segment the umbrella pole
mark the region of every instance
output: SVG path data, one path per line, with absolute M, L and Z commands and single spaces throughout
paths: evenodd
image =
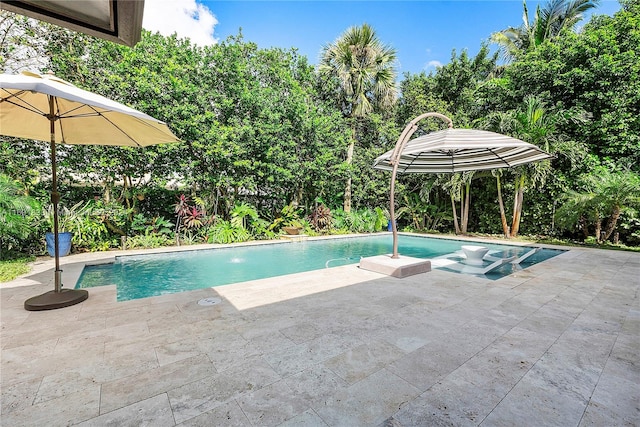
M 58 233 L 59 229 L 58 206 L 60 198 L 60 195 L 57 190 L 56 153 L 55 139 L 52 130 L 52 139 L 50 143 L 52 170 L 52 183 L 51 200 L 53 207 L 53 222 L 54 244 L 55 261 L 54 284 L 54 292 L 60 292 L 62 287 L 61 278 L 62 269 L 60 269 L 59 256 L 59 238 Z M 53 126 L 53 120 L 52 122 L 52 128 Z
M 397 171 L 397 163 L 394 163 L 391 179 L 390 188 L 390 218 L 392 230 L 393 240 L 393 253 L 391 258 L 395 259 L 399 258 L 398 249 L 398 242 L 397 229 L 395 217 L 395 202 L 394 198 L 395 188 L 395 182 Z
M 51 139 L 50 144 L 52 168 L 52 182 L 51 201 L 53 206 L 54 218 L 53 230 L 54 234 L 55 267 L 54 276 L 54 290 L 31 298 L 25 301 L 24 306 L 27 311 L 38 311 L 56 309 L 74 305 L 88 299 L 88 292 L 83 289 L 62 289 L 62 270 L 60 269 L 59 258 L 58 217 L 58 204 L 60 199 L 60 195 L 57 190 L 56 157 L 55 132 L 54 97 L 49 96 L 49 102 L 50 112 L 49 117 L 50 123 Z
M 398 248 L 398 239 L 396 222 L 395 217 L 395 184 L 397 172 L 402 152 L 410 138 L 418 128 L 417 123 L 421 120 L 428 117 L 436 117 L 446 122 L 449 128 L 453 127 L 452 121 L 446 116 L 439 113 L 429 112 L 430 113 L 425 113 L 417 117 L 407 124 L 399 138 L 393 151 L 390 158 L 390 162 L 393 166 L 390 187 L 390 207 L 389 209 L 392 228 L 393 240 L 393 253 L 391 257 L 393 259 L 399 259 Z

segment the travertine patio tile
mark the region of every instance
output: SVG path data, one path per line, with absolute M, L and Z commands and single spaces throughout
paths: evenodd
M 146 426 L 161 427 L 170 427 L 175 425 L 168 399 L 165 393 L 160 395 L 144 400 L 105 414 L 79 424 L 80 427 L 100 427 L 107 426 L 130 427 Z
M 279 423 L 279 427 L 327 427 L 328 425 L 318 416 L 316 412 L 310 409 L 280 424 Z
M 222 333 L 226 333 L 230 329 L 225 327 L 220 327 L 215 324 L 215 320 L 210 320 L 194 321 L 189 318 L 182 317 L 171 319 L 171 321 L 164 321 L 162 327 L 157 324 L 151 325 L 155 318 L 146 322 L 150 327 L 150 333 L 146 338 L 148 343 L 153 346 L 172 343 L 184 340 L 186 337 L 190 337 L 196 342 L 200 340 L 205 340 L 217 337 Z M 139 338 L 140 341 L 145 338 Z
M 375 303 L 384 309 L 390 312 L 399 312 L 401 309 L 414 304 L 421 300 L 415 295 L 404 295 L 400 294 L 390 295 L 385 294 L 377 290 L 374 291 L 380 295 L 374 298 Z
M 291 375 L 284 380 L 295 394 L 308 402 L 310 406 L 321 406 L 334 394 L 346 389 L 349 385 L 348 383 L 322 364 L 317 364 L 297 374 Z
M 90 352 L 93 354 L 99 354 L 101 350 L 99 349 L 104 349 L 105 345 L 105 337 L 101 335 L 86 334 L 75 336 L 69 336 L 61 337 L 57 342 L 53 351 L 58 354 L 74 355 L 80 353 L 85 353 Z
M 578 425 L 589 400 L 582 398 L 575 393 L 556 387 L 554 383 L 545 378 L 540 377 L 539 372 L 530 371 L 507 395 L 483 421 L 482 426 L 512 426 L 515 420 L 526 420 L 527 425 L 542 426 L 559 426 Z
M 304 342 L 312 340 L 324 334 L 323 330 L 320 326 L 315 323 L 309 323 L 303 322 L 281 329 L 280 332 L 289 339 L 296 344 L 300 344 Z
M 400 409 L 397 413 L 393 415 L 393 419 L 401 426 L 477 426 L 495 406 L 499 403 L 503 396 L 494 392 L 490 392 L 483 387 L 464 380 L 464 379 L 452 374 Z
M 385 366 L 403 356 L 404 352 L 392 345 L 383 341 L 377 341 L 364 344 L 349 350 L 324 362 L 324 365 L 350 384 L 352 384 L 363 379 L 385 367 Z
M 262 356 L 274 369 L 279 374 L 284 377 L 295 374 L 311 367 L 316 364 L 339 354 L 362 343 L 362 342 L 352 337 L 345 335 L 326 334 L 316 339 L 302 344 L 277 350 Z
M 104 362 L 104 366 L 109 367 L 108 372 L 116 377 L 106 378 L 102 377 L 102 381 L 108 381 L 143 372 L 160 367 L 154 349 L 143 344 L 126 344 L 118 345 L 114 343 L 105 343 Z
M 497 312 L 504 316 L 511 316 L 521 320 L 525 318 L 532 313 L 536 311 L 540 308 L 540 304 L 528 300 L 522 296 L 522 292 L 519 293 L 511 298 L 506 300 L 492 309 L 492 312 Z
M 90 334 L 96 329 L 103 329 L 105 325 L 104 319 L 97 319 L 87 323 L 74 321 L 65 321 L 61 323 L 51 323 L 45 318 L 40 318 L 40 321 L 36 322 L 23 323 L 19 326 L 14 327 L 2 335 L 2 348 L 10 348 L 30 345 L 36 342 L 47 341 L 55 337 L 56 339 L 71 336 L 78 336 L 86 334 Z M 29 312 L 32 314 L 41 312 Z
M 298 319 L 290 315 L 290 313 L 283 318 L 279 318 L 279 316 L 272 312 L 266 312 L 263 317 L 250 316 L 251 318 L 245 318 L 242 323 L 233 324 L 233 329 L 245 339 L 250 340 L 255 337 L 278 332 L 282 329 L 294 326 L 296 325 Z
M 1 319 L 2 425 L 53 426 L 90 422 L 86 425 L 141 424 L 139 414 L 156 412 L 161 426 L 166 412 L 169 425 L 219 426 L 231 425 L 366 425 L 392 427 L 446 423 L 458 425 L 549 425 L 576 426 L 633 425 L 640 423 L 640 331 L 640 255 L 631 253 L 574 248 L 560 256 L 496 281 L 439 271 L 400 280 L 365 271 L 351 266 L 118 303 L 114 286 L 91 289 L 89 300 L 68 309 L 43 313 L 23 311 L 23 300 L 51 289 L 52 267 L 41 267 L 44 284 L 36 286 L 31 278 L 0 285 Z M 208 307 L 198 306 L 198 299 L 218 295 L 222 303 Z M 81 254 L 83 261 L 100 254 Z M 353 381 L 351 386 L 335 372 Z
M 59 340 L 58 338 L 54 338 L 45 340 L 19 346 L 15 346 L 4 348 L 2 352 L 3 369 L 5 363 L 21 362 L 29 358 L 38 358 L 45 357 L 53 353 Z
M 253 343 L 234 332 L 222 334 L 216 334 L 211 339 L 204 340 L 200 343 L 203 353 L 207 355 L 218 371 L 223 371 L 228 369 L 241 363 L 248 358 L 262 354 L 258 347 Z
M 26 321 L 29 315 L 28 311 L 24 310 L 23 303 L 18 305 L 10 305 L 5 301 L 0 302 L 2 309 L 0 312 L 0 321 L 1 325 L 0 330 L 1 336 L 4 336 L 20 326 Z
M 296 344 L 294 342 L 279 331 L 274 332 L 255 336 L 249 340 L 252 346 L 256 348 L 260 353 L 268 353 L 279 350 L 285 348 L 294 346 Z
M 230 370 L 194 381 L 169 391 L 168 394 L 175 418 L 177 423 L 196 417 L 246 393 L 260 389 L 282 379 L 261 359 L 253 358 L 242 365 Z
M 5 386 L 37 378 L 41 378 L 52 373 L 73 369 L 79 365 L 77 357 L 72 357 L 68 354 L 64 354 L 56 353 L 52 350 L 51 354 L 45 354 L 37 358 L 31 358 L 28 356 L 15 356 L 8 350 L 3 352 L 2 363 L 2 385 Z M 99 363 L 103 361 L 103 352 L 104 348 L 101 344 L 97 346 L 87 348 L 82 358 L 82 362 L 91 365 L 95 363 Z
M 424 326 L 414 326 L 412 327 L 404 327 L 374 335 L 371 339 L 376 340 L 383 340 L 399 349 L 405 353 L 410 353 L 431 342 L 431 334 L 425 332 Z
M 322 361 L 311 351 L 309 342 L 300 344 L 267 354 L 262 356 L 267 363 L 280 375 L 284 377 L 298 373 L 311 367 Z
M 87 389 L 58 398 L 26 406 L 22 406 L 9 413 L 2 413 L 2 426 L 43 426 L 52 427 L 72 425 L 98 416 L 99 412 L 99 401 L 100 397 L 99 388 Z
M 130 359 L 125 356 L 121 358 L 115 358 L 93 362 L 88 361 L 83 359 L 82 364 L 78 361 L 72 366 L 66 369 L 70 371 L 76 372 L 82 376 L 98 383 L 102 384 L 143 373 L 158 367 L 158 363 L 155 359 L 144 362 L 140 362 L 138 358 L 131 355 L 127 355 Z M 60 370 L 62 372 L 66 370 Z
M 198 416 L 187 420 L 177 425 L 180 427 L 210 427 L 214 426 L 227 427 L 251 427 L 252 425 L 240 408 L 234 399 Z
M 105 314 L 105 320 L 110 327 L 116 327 L 133 323 L 136 323 L 159 318 L 169 318 L 174 315 L 182 314 L 177 305 L 172 302 L 159 304 L 149 304 L 139 307 L 133 307 L 126 310 L 121 309 L 117 310 L 112 310 Z
M 81 392 L 91 393 L 95 394 L 100 392 L 100 385 L 94 381 L 79 374 L 79 373 L 71 371 L 66 371 L 48 375 L 43 378 L 33 401 L 35 404 Z
M 615 366 L 616 362 L 607 364 L 603 373 L 594 390 L 580 424 L 582 426 L 616 425 L 627 426 L 639 425 L 640 421 L 640 371 L 637 367 L 629 372 L 623 368 Z
M 104 342 L 139 339 L 149 334 L 149 330 L 145 321 L 138 321 L 138 322 L 115 326 L 110 325 L 96 326 L 90 329 L 83 331 L 78 331 L 74 334 L 69 333 L 62 336 L 71 340 L 79 340 L 100 337 Z
M 347 334 L 354 335 L 359 341 L 366 342 L 378 339 L 380 336 L 389 334 L 401 327 L 413 324 L 413 318 L 409 316 L 398 316 L 385 312 L 382 313 L 378 310 L 373 310 L 374 315 L 370 315 L 363 319 L 355 319 L 341 323 L 333 332 L 338 335 Z
M 411 384 L 422 392 L 433 386 L 436 382 L 457 368 L 469 359 L 470 355 L 440 343 L 433 343 L 433 345 L 424 346 L 400 358 L 387 366 L 388 370 Z
M 1 386 L 1 409 L 0 413 L 5 415 L 12 411 L 22 409 L 31 405 L 36 395 L 42 379 L 40 378 L 36 378 L 21 382 L 16 382 L 10 386 Z
M 303 399 L 295 394 L 283 380 L 251 393 L 247 393 L 236 399 L 240 407 L 253 425 L 270 426 L 279 424 L 300 414 L 309 408 L 308 403 Z
M 575 315 L 572 313 L 567 313 L 559 308 L 546 305 L 539 310 L 533 313 L 525 319 L 518 323 L 519 328 L 546 334 L 557 337 L 570 327 L 575 320 Z
M 407 402 L 419 395 L 420 391 L 407 382 L 388 371 L 383 369 L 343 390 L 336 393 L 322 405 L 312 407 L 329 426 L 376 426 L 388 418 L 388 414 L 392 413 L 400 408 Z
M 103 414 L 168 391 L 185 384 L 215 374 L 215 368 L 209 359 L 205 355 L 192 358 L 159 367 L 103 384 L 100 402 L 100 413 Z
M 197 356 L 203 353 L 200 347 L 194 342 L 193 338 L 189 338 L 183 340 L 161 345 L 154 348 L 158 363 L 161 366 Z
M 638 359 L 638 354 L 640 354 L 640 339 L 632 333 L 634 331 L 626 331 L 626 321 L 625 324 L 625 329 L 619 333 L 607 363 L 613 362 L 615 367 L 620 369 L 620 372 L 614 371 L 622 376 L 623 372 L 632 373 L 640 375 L 640 362 Z M 640 327 L 639 325 L 635 331 L 639 331 Z

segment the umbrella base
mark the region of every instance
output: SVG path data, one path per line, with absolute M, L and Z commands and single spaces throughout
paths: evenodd
M 30 298 L 24 302 L 24 308 L 29 311 L 37 311 L 57 309 L 66 307 L 80 303 L 88 298 L 88 291 L 80 289 L 62 289 L 60 292 L 50 291 L 40 295 Z

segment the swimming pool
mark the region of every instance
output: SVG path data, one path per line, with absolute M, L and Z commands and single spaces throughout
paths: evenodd
M 358 263 L 361 257 L 365 257 L 390 253 L 392 246 L 392 235 L 387 233 L 378 235 L 312 240 L 299 242 L 227 247 L 211 249 L 116 257 L 115 262 L 107 264 L 85 266 L 75 288 L 85 288 L 116 284 L 118 301 L 122 301 L 223 285 L 350 264 Z M 399 235 L 399 252 L 403 255 L 421 258 L 433 258 L 458 251 L 465 241 L 404 235 Z M 492 251 L 494 255 L 502 257 L 521 255 L 532 248 L 526 247 L 481 243 Z M 527 259 L 519 268 L 535 264 L 561 253 L 559 250 L 543 249 Z M 514 267 L 506 264 L 485 276 L 495 280 L 511 273 Z

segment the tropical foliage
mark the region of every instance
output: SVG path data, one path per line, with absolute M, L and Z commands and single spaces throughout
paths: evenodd
M 295 49 L 261 49 L 240 34 L 204 48 L 187 39 L 144 32 L 140 43 L 130 48 L 25 19 L 5 11 L 0 12 L 0 67 L 12 73 L 22 69 L 49 70 L 77 85 L 135 107 L 167 123 L 183 142 L 138 149 L 98 146 L 58 146 L 61 207 L 73 211 L 74 251 L 200 243 L 224 243 L 277 237 L 286 224 L 302 228 L 308 235 L 386 230 L 389 175 L 370 168 L 375 157 L 392 148 L 406 123 L 424 112 L 435 111 L 451 117 L 456 127 L 484 128 L 518 137 L 554 153 L 554 159 L 519 168 L 443 176 L 401 175 L 395 188 L 402 230 L 500 234 L 510 237 L 527 234 L 586 241 L 638 244 L 640 233 L 637 198 L 640 165 L 640 0 L 624 0 L 615 16 L 593 16 L 587 23 L 579 20 L 598 2 L 551 0 L 531 14 L 524 3 L 524 23 L 494 34 L 492 39 L 508 57 L 506 64 L 484 44 L 476 55 L 453 51 L 449 62 L 432 72 L 395 76 L 395 51 L 383 43 L 369 24 L 350 28 L 321 50 L 321 62 L 316 68 Z M 49 194 L 50 170 L 47 144 L 0 136 L 0 253 L 42 254 Z M 438 129 L 439 122 L 423 121 L 415 136 Z
M 323 48 L 319 71 L 320 75 L 326 78 L 336 80 L 338 88 L 336 101 L 343 114 L 348 120 L 351 126 L 351 136 L 349 140 L 346 157 L 346 166 L 348 167 L 353 163 L 354 149 L 357 139 L 358 121 L 369 116 L 373 112 L 387 109 L 392 106 L 396 98 L 396 76 L 395 67 L 396 53 L 394 49 L 383 44 L 378 38 L 373 28 L 369 24 L 364 24 L 360 27 L 352 27 L 348 29 L 332 44 L 328 45 Z M 351 170 L 349 171 L 344 193 L 344 211 L 349 213 L 351 209 L 352 187 Z
M 34 215 L 38 210 L 38 204 L 36 200 L 26 195 L 23 186 L 17 181 L 12 179 L 8 176 L 0 173 L 0 259 L 3 259 L 4 254 L 20 244 L 28 238 L 32 231 L 31 223 L 34 219 Z
M 535 49 L 546 41 L 559 37 L 563 31 L 573 29 L 578 22 L 582 20 L 583 13 L 597 6 L 600 0 L 551 0 L 542 7 L 537 6 L 533 19 L 530 19 L 526 0 L 523 0 L 523 24 L 519 27 L 510 27 L 491 35 L 491 40 L 499 45 L 503 57 L 508 60 L 515 59 L 519 55 Z

